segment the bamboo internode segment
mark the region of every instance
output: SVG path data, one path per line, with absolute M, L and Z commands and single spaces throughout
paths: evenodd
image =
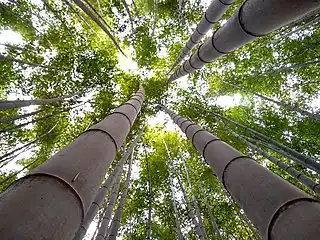
M 198 69 L 200 69 L 205 65 L 212 62 L 218 58 L 235 50 L 259 37 L 264 36 L 277 29 L 299 18 L 320 7 L 320 1 L 308 0 L 246 0 L 241 6 L 221 28 L 217 29 L 209 39 L 197 49 L 197 51 L 186 61 L 182 65 L 174 74 L 170 76 L 169 83 L 181 77 L 194 72 Z
M 192 34 L 189 40 L 183 49 L 180 56 L 179 57 L 174 64 L 169 72 L 171 72 L 190 52 L 201 40 L 206 34 L 209 30 L 213 28 L 214 24 L 218 22 L 223 15 L 234 1 L 235 0 L 213 0 L 207 9 L 201 20 Z
M 137 115 L 135 108 L 128 104 L 124 104 L 115 110 L 114 112 L 99 123 L 87 130 L 71 143 L 40 166 L 34 169 L 31 173 L 15 182 L 1 195 L 0 202 L 0 231 L 2 239 L 71 239 L 79 227 L 88 209 L 92 202 L 109 166 L 111 165 L 119 148 L 123 143 L 128 132 Z M 144 89 L 141 87 L 138 95 L 142 104 L 144 95 Z M 141 105 L 138 101 L 135 106 L 140 111 Z
M 214 171 L 226 189 L 240 205 L 262 235 L 267 239 L 302 239 L 315 240 L 319 239 L 320 233 L 320 203 L 294 186 L 260 165 L 252 159 L 244 155 L 209 132 L 201 128 L 191 121 L 185 119 L 163 106 L 160 106 L 173 120 L 181 129 L 191 141 L 195 147 Z

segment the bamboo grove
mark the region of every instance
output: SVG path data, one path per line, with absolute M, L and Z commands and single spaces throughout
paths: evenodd
M 319 42 L 320 0 L 192 0 L 166 1 L 116 0 L 0 0 L 0 194 L 0 239 L 70 239 L 75 240 L 150 239 L 219 239 L 318 239 L 320 226 L 319 182 L 320 166 L 320 117 Z

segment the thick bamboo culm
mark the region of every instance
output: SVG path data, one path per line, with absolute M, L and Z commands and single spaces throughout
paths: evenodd
M 214 24 L 218 22 L 223 15 L 231 5 L 234 1 L 235 0 L 213 0 L 207 9 L 203 16 L 201 20 L 192 34 L 182 51 L 181 54 L 172 67 L 169 72 L 170 72 L 183 61 L 183 60 L 197 44 L 198 43 L 203 39 L 208 31 L 213 28 Z
M 161 105 L 160 108 L 165 111 L 187 136 L 215 173 L 226 189 L 238 203 L 261 234 L 266 239 L 302 239 L 315 240 L 319 239 L 320 233 L 320 203 L 291 184 L 265 168 L 249 157 L 245 156 L 235 149 L 207 131 L 200 128 L 197 124 L 178 115 L 172 111 Z
M 141 87 L 139 91 L 128 101 L 116 109 L 102 121 L 88 129 L 71 143 L 44 163 L 34 169 L 26 176 L 13 183 L 0 197 L 0 231 L 2 239 L 71 239 L 79 227 L 105 175 L 108 168 L 114 160 L 117 152 L 122 145 L 134 122 L 141 108 L 144 98 L 144 89 Z
M 264 36 L 281 27 L 296 20 L 320 7 L 320 1 L 308 0 L 246 0 L 240 7 L 221 28 L 217 29 L 209 39 L 197 49 L 197 51 L 187 60 L 170 76 L 168 81 L 169 83 L 188 74 L 192 73 L 201 68 L 208 63 L 214 62 L 217 58 L 227 54 L 256 39 L 259 37 Z

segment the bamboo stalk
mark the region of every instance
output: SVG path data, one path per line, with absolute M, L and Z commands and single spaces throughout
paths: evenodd
M 91 204 L 108 169 L 124 141 L 140 111 L 144 98 L 144 91 L 142 86 L 139 91 L 128 101 L 113 111 L 113 113 L 100 122 L 89 129 L 78 137 L 71 143 L 44 163 L 34 169 L 26 176 L 11 185 L 6 191 L 1 194 L 0 209 L 0 215 L 1 237 L 4 239 L 71 239 L 81 224 L 87 211 Z
M 186 44 L 181 53 L 179 57 L 171 68 L 168 73 L 170 73 L 174 68 L 180 64 L 185 57 L 187 57 L 192 50 L 205 36 L 208 31 L 213 28 L 214 24 L 218 22 L 223 15 L 228 9 L 234 1 L 235 0 L 213 0 L 207 9 L 204 15 L 194 31 L 191 36 L 189 40 Z
M 175 73 L 170 76 L 168 81 L 169 83 L 179 78 L 194 72 L 205 65 L 214 61 L 218 58 L 231 52 L 250 42 L 254 41 L 259 37 L 264 36 L 281 27 L 286 25 L 311 12 L 320 7 L 320 2 L 311 0 L 296 0 L 293 4 L 291 0 L 271 0 L 267 1 L 255 0 L 246 0 L 240 7 L 221 28 L 217 29 L 213 34 L 212 37 L 199 47 L 196 52 L 175 71 Z
M 123 166 L 133 151 L 141 137 L 143 131 L 143 127 L 140 132 L 131 144 L 128 150 L 126 151 L 125 147 L 125 143 L 124 146 L 123 153 L 124 153 L 121 159 L 120 159 L 115 167 L 104 183 L 99 189 L 87 212 L 85 217 L 79 229 L 76 233 L 73 239 L 74 240 L 82 240 L 85 235 L 87 231 L 89 226 L 97 213 L 103 202 L 103 201 L 112 189 L 113 186 L 118 175 L 122 176 L 121 175 L 123 170 Z
M 127 196 L 128 193 L 131 180 L 131 176 L 132 164 L 134 156 L 133 151 L 130 159 L 129 166 L 129 167 L 126 180 L 124 185 L 124 189 L 122 191 L 121 197 L 119 202 L 118 207 L 113 217 L 111 225 L 106 234 L 109 234 L 107 238 L 109 240 L 116 240 L 117 235 L 120 227 L 122 212 L 123 214 L 123 209 L 125 205 Z
M 293 106 L 289 104 L 283 103 L 274 99 L 268 97 L 255 92 L 249 90 L 239 86 L 231 83 L 227 81 L 223 81 L 223 83 L 227 84 L 233 87 L 241 90 L 247 93 L 249 93 L 259 97 L 267 101 L 274 103 L 279 106 L 283 108 L 288 110 L 297 112 L 301 114 L 302 115 L 307 116 L 315 120 L 320 121 L 320 115 L 315 113 L 310 112 L 306 110 L 296 107 Z
M 236 122 L 233 120 L 223 116 L 216 113 L 210 112 L 213 115 L 223 119 L 226 120 L 234 125 L 243 129 L 250 134 L 259 138 L 267 143 L 271 144 L 276 147 L 287 152 L 296 158 L 303 162 L 312 169 L 316 171 L 318 173 L 320 173 L 320 164 L 318 163 L 318 159 L 313 158 L 300 153 L 274 140 L 270 137 L 269 137 L 241 124 Z
M 285 171 L 304 185 L 313 191 L 317 194 L 320 194 L 320 185 L 311 179 L 307 176 L 293 168 L 293 167 L 286 164 L 280 160 L 272 156 L 256 146 L 255 144 L 251 143 L 227 126 L 223 121 L 218 118 L 215 119 L 222 125 L 233 135 L 248 146 L 251 149 L 269 160 L 280 168 Z
M 178 215 L 178 213 L 175 199 L 175 195 L 173 186 L 173 182 L 172 175 L 170 169 L 169 170 L 169 180 L 171 192 L 172 202 L 174 213 L 175 218 L 176 230 L 178 238 L 178 240 L 184 240 L 184 238 L 181 231 L 181 227 Z M 167 145 L 164 139 L 162 138 L 163 143 L 164 145 L 169 159 L 171 159 L 170 153 Z
M 300 239 L 317 240 L 320 234 L 320 203 L 299 189 L 268 170 L 249 157 L 245 156 L 229 145 L 225 143 L 209 132 L 201 128 L 192 121 L 188 120 L 163 106 L 159 104 L 159 108 L 165 111 L 187 136 L 215 173 L 226 189 L 238 203 L 265 239 L 288 239 L 292 238 Z
M 116 40 L 112 35 L 110 32 L 102 22 L 89 10 L 81 0 L 73 0 L 77 6 L 81 9 L 105 32 L 112 41 L 118 50 L 126 57 L 127 57 L 120 47 Z

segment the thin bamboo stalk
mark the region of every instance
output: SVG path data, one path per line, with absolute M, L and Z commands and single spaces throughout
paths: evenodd
M 184 240 L 184 238 L 181 231 L 181 227 L 178 215 L 178 213 L 175 198 L 175 194 L 174 190 L 173 183 L 172 175 L 170 170 L 170 168 L 168 172 L 169 178 L 169 180 L 171 192 L 172 202 L 174 213 L 175 218 L 176 230 L 178 238 L 178 240 Z M 171 157 L 168 147 L 164 139 L 162 138 L 163 143 L 165 147 L 168 157 L 168 158 L 172 160 Z
M 41 35 L 41 32 L 36 28 L 31 24 L 33 23 L 26 22 L 22 17 L 15 13 L 4 4 L 2 3 L 0 3 L 0 9 L 1 7 L 4 11 L 9 12 L 14 16 L 17 18 L 23 23 L 34 30 L 40 35 Z M 51 42 L 49 41 L 51 40 L 47 40 L 47 41 L 49 44 L 52 49 L 53 47 L 53 46 Z
M 308 165 L 299 159 L 294 157 L 288 153 L 270 144 L 268 144 L 262 141 L 245 136 L 240 134 L 243 137 L 252 143 L 256 145 L 258 145 L 266 147 L 272 151 L 281 155 L 287 158 L 288 160 L 293 161 L 298 164 L 305 167 L 305 168 L 310 169 L 316 172 L 317 170 L 313 168 L 314 167 Z
M 119 173 L 116 178 L 115 185 L 114 184 L 113 190 L 109 199 L 109 201 L 106 210 L 104 214 L 102 223 L 98 231 L 98 233 L 95 239 L 97 240 L 101 240 L 105 239 L 108 227 L 110 222 L 113 209 L 117 199 L 118 199 L 119 190 L 120 188 L 121 174 Z
M 154 0 L 154 12 L 153 16 L 154 14 L 153 19 L 154 17 L 153 22 L 153 24 L 151 36 L 153 37 L 155 33 L 157 19 L 158 9 L 158 0 Z
M 45 110 L 43 109 L 42 109 L 32 112 L 24 114 L 23 114 L 16 116 L 11 116 L 6 118 L 2 118 L 0 119 L 0 123 L 4 124 L 7 123 L 12 122 L 16 120 L 24 118 L 35 115 Z
M 37 54 L 36 52 L 30 49 L 25 48 L 9 44 L 10 43 L 0 43 L 0 45 L 2 45 L 8 48 L 15 49 L 21 51 L 26 51 L 34 53 L 32 54 Z
M 125 144 L 124 146 L 123 153 L 124 153 L 121 159 L 120 159 L 115 167 L 103 185 L 99 189 L 93 201 L 90 206 L 82 223 L 79 229 L 76 233 L 73 239 L 74 240 L 81 240 L 85 235 L 87 231 L 89 226 L 97 213 L 103 202 L 103 201 L 112 189 L 112 185 L 113 186 L 117 176 L 120 174 L 121 177 L 121 175 L 123 170 L 123 166 L 133 151 L 141 137 L 143 130 L 142 128 L 140 132 L 131 144 L 128 150 L 126 152 L 125 148 Z
M 88 0 L 84 0 L 88 5 L 100 19 L 103 23 L 104 24 L 110 29 L 109 31 L 111 34 L 111 28 L 109 24 L 105 21 L 103 17 L 94 7 Z
M 248 146 L 249 148 L 258 153 L 269 160 L 280 168 L 285 171 L 300 182 L 313 191 L 318 194 L 320 194 L 320 185 L 311 179 L 307 176 L 293 168 L 293 167 L 286 164 L 280 160 L 272 156 L 256 146 L 256 145 L 251 143 L 234 131 L 229 127 L 221 120 L 217 117 L 216 120 L 223 126 L 233 135 Z
M 73 34 L 69 27 L 67 26 L 65 22 L 62 18 L 61 16 L 60 18 L 58 11 L 57 11 L 51 6 L 47 0 L 42 0 L 42 1 L 44 5 L 48 10 L 48 11 L 53 13 L 54 17 L 60 21 L 62 25 L 67 31 L 70 35 L 71 36 L 73 36 Z M 85 40 L 83 36 L 79 35 L 79 37 L 83 40 Z
M 5 56 L 1 54 L 0 55 L 0 61 L 5 61 L 16 62 L 23 65 L 28 65 L 34 67 L 48 68 L 48 66 L 43 65 L 35 63 L 32 63 L 30 62 L 17 59 L 7 56 Z
M 10 127 L 3 129 L 0 130 L 0 134 L 6 133 L 11 131 L 12 130 L 19 128 L 21 128 L 25 126 L 39 121 L 44 120 L 57 115 L 63 112 L 68 111 L 66 110 L 64 111 L 54 112 L 54 113 L 43 116 L 45 117 L 40 117 L 32 120 L 25 123 L 20 124 Z
M 221 81 L 224 83 L 229 85 L 233 87 L 241 90 L 244 92 L 252 94 L 261 98 L 267 101 L 274 103 L 279 106 L 283 108 L 288 110 L 297 112 L 301 114 L 302 115 L 307 116 L 315 120 L 316 120 L 320 121 L 320 115 L 316 113 L 313 113 L 303 109 L 296 107 L 293 106 L 289 104 L 283 103 L 279 101 L 268 97 L 263 95 L 249 90 L 239 86 L 235 84 L 233 84 L 227 81 Z
M 33 146 L 31 145 L 33 144 L 40 140 L 41 138 L 46 136 L 50 134 L 56 127 L 58 123 L 58 121 L 53 127 L 44 134 L 38 137 L 34 140 L 18 148 L 13 150 L 8 153 L 7 153 L 0 157 L 0 163 L 5 162 L 0 167 L 1 168 L 7 164 L 11 161 L 15 159 L 15 157 L 16 157 L 22 153 L 26 151 Z M 13 154 L 22 149 L 23 149 L 23 151 L 18 153 L 14 155 L 11 154 Z
M 108 237 L 106 238 L 109 240 L 116 240 L 117 235 L 120 227 L 121 219 L 123 211 L 124 206 L 125 206 L 127 195 L 128 193 L 131 180 L 131 176 L 132 164 L 134 156 L 133 151 L 130 159 L 129 166 L 129 167 L 126 180 L 124 185 L 124 189 L 122 191 L 121 197 L 119 202 L 118 207 L 115 213 L 110 227 L 107 232 L 107 234 L 109 233 Z
M 318 173 L 320 173 L 320 164 L 318 163 L 318 159 L 313 158 L 300 153 L 274 140 L 270 137 L 269 137 L 241 124 L 233 120 L 223 116 L 216 113 L 210 112 L 213 115 L 223 119 L 233 124 L 234 125 L 243 129 L 250 134 L 278 148 L 287 152 L 307 165 L 311 167 Z
M 65 0 L 65 2 L 71 10 L 73 12 L 74 12 L 81 21 L 96 35 L 94 36 L 98 36 L 99 39 L 101 39 L 98 34 L 85 19 L 82 15 L 81 17 L 81 14 L 77 12 L 77 11 L 68 0 Z
M 211 225 L 214 231 L 216 239 L 220 240 L 222 237 L 220 233 L 220 231 L 213 215 L 212 212 L 211 208 L 207 200 L 206 194 L 204 192 L 202 185 L 198 184 L 199 186 L 202 197 L 206 206 L 207 212 L 209 216 Z
M 105 32 L 112 41 L 118 50 L 126 57 L 127 57 L 120 47 L 116 40 L 112 35 L 110 32 L 102 22 L 91 12 L 89 8 L 86 7 L 84 3 L 80 0 L 73 0 L 77 6 L 81 9 Z
M 193 187 L 190 178 L 188 168 L 184 160 L 183 163 L 183 164 L 188 183 L 189 189 L 191 193 L 192 198 L 195 209 L 196 214 L 199 224 L 199 226 L 201 230 L 201 232 L 204 238 L 207 239 L 207 237 L 206 230 L 205 230 L 201 214 L 199 206 L 198 201 L 193 190 Z
M 151 239 L 151 229 L 152 211 L 152 195 L 151 178 L 150 171 L 149 160 L 147 155 L 147 151 L 146 150 L 145 145 L 143 145 L 144 149 L 145 156 L 146 160 L 146 163 L 148 175 L 148 213 L 147 230 L 147 234 L 146 239 L 149 240 Z
M 130 10 L 128 5 L 125 0 L 121 0 L 121 1 L 123 4 L 128 15 L 130 22 L 132 30 L 134 29 L 134 21 L 130 12 Z
M 77 93 L 66 95 L 65 95 L 58 97 L 49 99 L 45 99 L 25 100 L 0 100 L 0 110 L 11 109 L 19 108 L 28 106 L 33 105 L 44 105 L 52 103 L 61 102 L 80 94 L 82 92 L 75 92 Z
M 187 196 L 186 191 L 181 181 L 181 180 L 177 174 L 176 175 L 177 180 L 178 178 L 178 183 L 183 194 L 183 197 L 186 204 L 187 208 L 188 215 L 195 227 L 196 232 L 198 235 L 199 239 L 205 239 L 201 229 L 198 222 L 196 218 L 193 210 L 189 200 Z

